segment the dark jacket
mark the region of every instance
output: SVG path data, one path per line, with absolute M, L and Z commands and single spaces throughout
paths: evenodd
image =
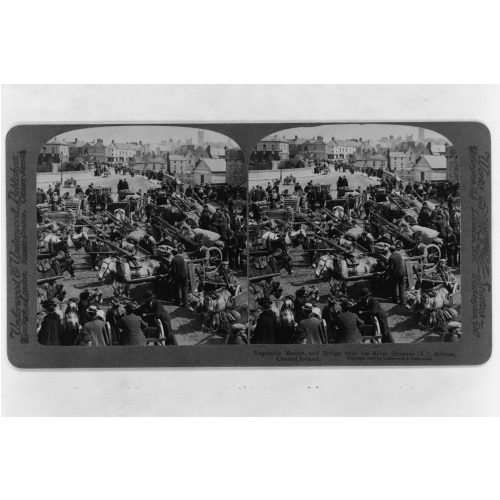
M 401 277 L 405 276 L 405 268 L 403 256 L 400 252 L 393 252 L 388 260 L 388 266 L 391 273 L 392 277 Z
M 146 338 L 142 330 L 147 327 L 147 324 L 138 316 L 132 313 L 120 319 L 116 327 L 121 331 L 120 345 L 146 345 Z
M 212 220 L 210 213 L 207 211 L 203 211 L 200 216 L 200 228 L 205 229 L 209 229 L 211 225 L 211 218 Z
M 252 341 L 253 344 L 274 344 L 278 343 L 276 328 L 276 318 L 274 312 L 269 309 L 268 310 L 264 310 L 258 318 Z
M 185 279 L 188 277 L 187 268 L 186 263 L 182 255 L 178 254 L 172 260 L 171 265 L 171 269 L 172 275 L 176 280 Z
M 387 318 L 388 318 L 387 314 L 381 307 L 377 299 L 371 296 L 365 301 L 360 302 L 352 308 L 352 312 L 359 314 L 359 313 L 364 312 L 368 313 L 377 318 L 380 324 L 382 334 L 384 334 L 389 331 Z
M 304 344 L 322 344 L 326 343 L 327 335 L 323 322 L 315 316 L 310 316 L 302 321 L 301 320 L 294 335 L 293 343 Z
M 97 318 L 91 320 L 86 322 L 83 327 L 80 333 L 79 340 L 80 345 L 101 346 L 106 346 L 110 344 L 106 342 L 106 331 L 105 322 Z
M 336 343 L 362 343 L 362 336 L 358 327 L 363 324 L 357 315 L 348 311 L 338 315 L 333 321 L 333 323 L 336 329 Z
M 134 310 L 134 314 L 141 316 L 144 314 L 152 314 L 161 321 L 164 329 L 164 333 L 166 338 L 171 340 L 171 341 L 176 343 L 172 328 L 170 317 L 165 309 L 159 300 L 153 299 L 150 304 L 143 304 L 138 308 Z
M 41 328 L 38 334 L 38 342 L 43 345 L 62 345 L 61 338 L 62 328 L 62 324 L 60 318 L 56 312 L 49 312 L 44 318 L 42 322 Z

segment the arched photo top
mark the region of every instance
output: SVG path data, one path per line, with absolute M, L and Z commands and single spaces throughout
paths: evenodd
M 246 187 L 246 174 L 240 147 L 228 137 L 210 130 L 177 126 L 139 125 L 126 126 L 120 126 L 81 128 L 51 138 L 41 146 L 40 153 L 37 160 L 37 174 L 46 174 L 38 176 L 40 182 L 44 176 L 48 181 L 52 172 L 76 172 L 87 170 L 98 164 L 124 167 L 132 171 L 140 172 L 153 171 L 155 179 L 160 171 L 175 177 L 186 184 L 227 184 L 233 187 Z
M 250 185 L 264 175 L 252 173 L 257 170 L 286 169 L 309 166 L 313 163 L 322 161 L 330 164 L 346 162 L 358 169 L 365 167 L 381 167 L 388 172 L 394 174 L 406 181 L 448 181 L 452 183 L 459 183 L 459 173 L 457 153 L 453 145 L 447 138 L 431 130 L 419 127 L 384 124 L 334 124 L 309 127 L 305 126 L 278 131 L 263 138 L 257 142 L 249 159 Z M 421 164 L 417 167 L 419 160 Z
M 54 136 L 32 145 L 33 151 L 39 151 L 36 162 L 36 177 L 37 339 L 42 346 L 78 346 L 107 347 L 122 345 L 224 345 L 228 324 L 246 315 L 247 285 L 245 258 L 241 255 L 245 245 L 246 167 L 240 147 L 228 137 L 207 129 L 176 126 L 123 125 L 72 129 Z M 215 314 L 203 298 L 206 291 L 224 312 L 222 316 Z
M 403 343 L 456 341 L 461 338 L 461 255 L 460 250 L 461 208 L 458 178 L 458 156 L 454 145 L 444 137 L 428 129 L 400 125 L 374 124 L 338 124 L 291 128 L 273 132 L 256 143 L 249 160 L 249 279 L 256 282 L 272 274 L 261 264 L 260 255 L 272 252 L 273 271 L 280 276 L 259 289 L 255 287 L 250 305 L 258 315 L 259 296 L 265 294 L 292 298 L 280 313 L 289 327 L 283 332 L 267 328 L 264 320 L 257 324 L 255 332 L 256 343 Z M 326 331 L 322 329 L 322 320 L 326 321 Z

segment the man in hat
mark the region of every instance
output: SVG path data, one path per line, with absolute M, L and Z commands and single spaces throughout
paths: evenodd
M 336 343 L 362 343 L 362 336 L 359 328 L 364 324 L 362 322 L 356 314 L 349 310 L 349 306 L 347 301 L 343 301 L 341 304 L 342 312 L 333 319 L 334 336 Z
M 382 343 L 394 343 L 394 339 L 389 329 L 388 321 L 386 312 L 381 307 L 377 299 L 373 298 L 371 291 L 367 288 L 362 288 L 358 302 L 351 310 L 358 315 L 367 314 L 377 319 L 380 327 L 380 333 L 382 337 Z
M 208 207 L 209 206 L 205 204 L 201 213 L 199 222 L 199 226 L 201 229 L 210 230 L 211 225 L 212 217 L 211 213 Z
M 423 202 L 422 207 L 420 210 L 418 218 L 418 225 L 428 228 L 430 227 L 431 219 L 431 212 L 429 208 L 428 207 L 427 202 Z
M 273 303 L 269 298 L 264 298 L 257 301 L 263 310 L 258 319 L 254 328 L 251 343 L 254 344 L 277 344 L 277 329 L 276 327 L 277 321 L 275 313 L 271 310 Z
M 372 235 L 365 231 L 362 231 L 362 232 L 357 242 L 359 245 L 369 252 L 372 252 L 373 250 L 374 239 Z
M 456 265 L 455 259 L 456 255 L 457 239 L 451 227 L 447 225 L 443 239 L 443 249 L 447 259 L 448 265 L 452 267 Z
M 57 304 L 52 300 L 46 300 L 41 304 L 45 313 L 46 313 L 42 321 L 40 328 L 37 333 L 38 342 L 43 345 L 62 345 L 61 335 L 62 337 L 62 326 L 61 317 L 57 311 Z
M 106 324 L 98 315 L 98 310 L 96 306 L 92 305 L 87 308 L 87 320 L 83 326 L 79 336 L 79 346 L 96 346 L 101 347 L 110 345 L 109 339 L 107 339 Z
M 117 325 L 117 328 L 120 333 L 120 345 L 146 345 L 146 338 L 143 331 L 148 325 L 138 315 L 134 314 L 134 308 L 131 303 L 127 303 L 125 307 L 126 315 L 120 319 Z
M 404 306 L 406 283 L 406 271 L 403 256 L 400 251 L 397 251 L 395 247 L 390 247 L 391 254 L 388 260 L 388 271 L 389 271 L 392 284 L 394 301 Z
M 173 258 L 171 262 L 171 272 L 174 282 L 174 290 L 176 305 L 180 305 L 181 307 L 185 307 L 187 302 L 188 288 L 188 277 L 187 266 L 184 258 L 177 249 L 173 249 L 172 252 Z
M 155 295 L 150 289 L 144 293 L 142 306 L 134 310 L 134 314 L 141 316 L 153 316 L 161 321 L 166 339 L 166 345 L 178 345 L 177 341 L 173 333 L 170 318 L 162 303 L 156 299 Z
M 247 328 L 244 324 L 236 323 L 231 326 L 231 332 L 228 338 L 227 344 L 232 345 L 243 345 L 248 344 Z
M 416 254 L 422 256 L 423 258 L 423 263 L 427 263 L 428 254 L 427 245 L 424 244 L 420 235 L 414 236 L 414 240 L 416 244 Z
M 444 336 L 443 339 L 444 342 L 455 342 L 459 340 L 460 340 L 462 333 L 462 326 L 460 322 L 456 321 L 453 321 L 447 324 L 447 331 Z
M 327 344 L 327 339 L 326 322 L 323 322 L 321 318 L 321 310 L 315 307 L 310 303 L 306 303 L 302 308 L 305 318 L 299 322 L 298 326 L 292 338 L 292 343 L 297 344 Z

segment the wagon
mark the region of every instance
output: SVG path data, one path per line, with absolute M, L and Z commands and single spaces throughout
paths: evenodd
M 141 318 L 146 322 L 148 326 L 144 330 L 144 334 L 146 337 L 146 343 L 147 345 L 151 344 L 165 346 L 166 338 L 163 330 L 163 326 L 160 320 L 152 313 L 147 313 Z
M 416 241 L 408 235 L 400 231 L 398 227 L 385 219 L 380 215 L 372 212 L 371 217 L 371 223 L 378 228 L 381 232 L 386 233 L 397 239 L 395 246 L 401 249 L 405 249 L 409 256 L 414 256 L 416 245 L 417 247 Z M 428 255 L 427 259 L 430 264 L 436 265 L 441 257 L 441 251 L 439 246 L 433 243 L 431 243 L 426 245 Z
M 328 192 L 331 191 L 331 185 L 327 184 L 321 184 L 317 183 L 310 186 L 312 190 L 318 193 L 324 191 Z

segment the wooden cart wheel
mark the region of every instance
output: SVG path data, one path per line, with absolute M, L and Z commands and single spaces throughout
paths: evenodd
M 197 221 L 194 219 L 190 217 L 189 217 L 184 220 L 184 222 L 192 229 L 194 229 L 198 227 Z
M 427 259 L 429 263 L 430 264 L 437 265 L 437 264 L 441 257 L 441 253 L 440 249 L 437 245 L 433 244 L 430 244 L 426 247 L 428 255 Z
M 411 226 L 416 225 L 417 223 L 417 222 L 413 216 L 407 214 L 403 216 L 402 219 Z
M 222 253 L 220 249 L 216 247 L 211 247 L 208 249 L 209 255 L 209 264 L 210 266 L 214 266 L 218 269 L 222 262 Z

